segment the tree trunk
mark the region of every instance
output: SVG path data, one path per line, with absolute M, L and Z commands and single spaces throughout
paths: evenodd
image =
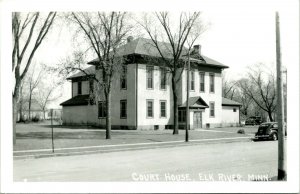
M 16 125 L 18 113 L 18 109 L 17 96 L 15 95 L 13 95 L 13 143 L 15 146 L 16 142 Z
M 111 92 L 110 90 L 105 93 L 106 101 L 106 139 L 111 139 Z
M 272 122 L 274 121 L 272 115 L 272 111 L 268 111 L 268 115 L 271 123 Z
M 172 82 L 173 98 L 173 109 L 174 107 L 173 114 L 173 120 L 174 118 L 173 123 L 174 121 L 173 130 L 173 134 L 179 134 L 178 129 L 178 105 L 177 101 L 178 99 L 176 87 L 175 75 L 173 75 L 172 78 Z
M 28 118 L 30 122 L 31 120 L 31 92 L 29 96 L 28 109 Z

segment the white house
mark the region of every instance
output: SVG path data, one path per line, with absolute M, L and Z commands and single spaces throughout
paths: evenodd
M 159 58 L 159 54 L 157 50 L 150 45 L 151 40 L 140 38 L 133 40 L 133 37 L 129 37 L 126 44 L 118 49 L 119 54 L 128 59 L 121 72 L 116 74 L 112 84 L 111 115 L 112 128 L 127 129 L 163 129 L 170 128 L 173 124 L 173 99 L 171 83 L 171 74 L 166 71 L 163 64 L 151 63 L 151 60 L 144 59 Z M 191 129 L 200 128 L 228 126 L 235 126 L 239 124 L 239 110 L 240 104 L 228 99 L 222 98 L 222 70 L 228 67 L 201 54 L 201 49 L 198 44 L 193 50 L 191 56 L 190 98 L 189 102 L 190 110 L 190 121 Z M 103 98 L 94 103 L 90 100 L 90 95 L 94 89 L 94 82 L 89 79 L 86 75 L 81 72 L 67 78 L 72 82 L 72 98 L 62 103 L 63 109 L 63 124 L 68 125 L 87 124 L 101 126 L 105 126 L 105 102 Z M 185 112 L 186 102 L 186 78 L 187 72 L 184 68 L 178 83 L 179 127 L 183 128 L 186 116 Z M 88 63 L 92 65 L 86 71 L 92 75 L 100 75 L 101 69 L 95 69 L 96 59 Z

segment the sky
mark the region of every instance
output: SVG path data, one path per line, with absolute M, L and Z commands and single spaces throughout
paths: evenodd
M 259 63 L 263 63 L 271 70 L 275 72 L 276 68 L 275 34 L 275 10 L 279 10 L 280 17 L 282 56 L 282 65 L 288 67 L 292 67 L 299 64 L 299 22 L 298 1 L 287 0 L 289 1 L 276 1 L 272 4 L 260 1 L 264 3 L 258 3 L 258 1 L 247 1 L 243 4 L 232 1 L 224 1 L 228 3 L 221 3 L 204 6 L 200 6 L 199 10 L 202 11 L 202 18 L 204 22 L 210 24 L 208 29 L 195 44 L 201 44 L 201 53 L 230 67 L 225 70 L 227 79 L 235 80 L 241 78 L 246 74 L 247 68 Z M 59 20 L 58 22 L 37 53 L 35 60 L 44 62 L 49 65 L 57 64 L 63 58 L 71 54 L 72 50 L 77 47 L 73 43 L 73 37 L 68 28 Z M 64 92 L 62 97 L 52 105 L 55 107 L 61 102 L 71 97 L 71 85 L 68 81 L 64 86 Z M 176 13 L 179 13 L 178 9 L 170 9 Z M 135 11 L 141 11 L 134 8 L 130 7 Z M 183 10 L 191 8 L 182 7 Z M 141 10 L 144 11 L 153 11 L 151 10 Z M 75 6 L 76 9 L 82 10 Z M 55 7 L 59 10 L 61 8 Z

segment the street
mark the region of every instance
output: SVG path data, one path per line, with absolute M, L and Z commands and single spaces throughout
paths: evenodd
M 254 180 L 263 181 L 267 181 L 276 176 L 277 170 L 277 141 L 260 141 L 258 142 L 247 142 L 215 143 L 186 146 L 180 146 L 163 148 L 140 150 L 93 154 L 69 156 L 53 157 L 34 159 L 30 159 L 14 160 L 14 181 L 25 181 L 29 182 L 40 181 L 53 181 L 58 182 L 69 181 L 76 182 L 115 181 L 250 181 Z

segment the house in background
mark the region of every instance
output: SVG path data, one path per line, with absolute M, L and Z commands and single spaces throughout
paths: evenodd
M 126 44 L 122 46 L 118 49 L 118 54 L 127 59 L 120 72 L 116 74 L 112 83 L 111 106 L 111 116 L 112 128 L 125 129 L 163 129 L 170 128 L 173 124 L 173 99 L 171 83 L 171 75 L 166 69 L 163 64 L 152 63 L 151 60 L 144 60 L 159 58 L 159 53 L 151 44 L 151 40 L 143 38 L 134 39 L 129 37 Z M 195 45 L 191 54 L 190 98 L 188 106 L 190 107 L 190 124 L 191 129 L 211 127 L 231 126 L 235 126 L 239 124 L 239 110 L 240 104 L 231 100 L 222 98 L 222 70 L 229 67 L 220 63 L 201 54 L 201 49 L 200 45 Z M 95 88 L 95 83 L 85 74 L 79 72 L 67 78 L 72 82 L 72 98 L 62 103 L 63 109 L 63 124 L 68 125 L 96 125 L 101 127 L 105 127 L 105 117 L 106 115 L 104 98 L 102 97 L 95 102 L 90 98 Z M 179 127 L 183 127 L 186 119 L 186 78 L 187 72 L 184 68 L 178 83 Z M 101 69 L 96 69 L 97 60 L 93 60 L 87 64 L 93 65 L 86 69 L 89 75 L 101 76 Z

